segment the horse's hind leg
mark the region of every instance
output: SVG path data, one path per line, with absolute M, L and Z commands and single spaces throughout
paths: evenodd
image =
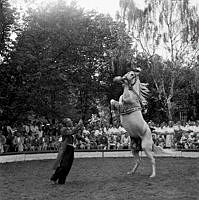
M 129 174 L 134 174 L 139 166 L 141 161 L 139 154 L 139 151 L 132 150 L 132 153 L 134 157 L 136 163 L 135 164 L 132 170 L 126 173 Z
M 149 141 L 147 141 L 143 140 L 142 143 L 142 148 L 148 158 L 150 159 L 152 167 L 152 174 L 150 176 L 151 178 L 156 176 L 156 172 L 155 159 L 153 155 L 152 148 L 152 143 Z
M 150 176 L 151 178 L 156 176 L 156 172 L 155 159 L 153 155 L 152 151 L 145 149 L 144 150 L 144 151 L 146 155 L 150 160 L 152 165 L 152 174 Z

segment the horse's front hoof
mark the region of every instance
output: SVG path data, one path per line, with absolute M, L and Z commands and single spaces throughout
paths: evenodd
M 157 175 L 153 174 L 149 176 L 151 177 L 149 178 L 153 178 Z
M 114 99 L 111 99 L 110 102 L 111 105 L 113 105 L 115 101 Z
M 132 171 L 130 171 L 126 173 L 128 174 L 126 175 L 132 175 L 136 172 Z

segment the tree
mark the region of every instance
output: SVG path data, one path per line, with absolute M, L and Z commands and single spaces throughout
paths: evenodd
M 8 0 L 1 0 L 0 3 L 0 63 L 4 62 L 6 61 L 4 60 L 9 58 L 9 53 L 12 49 L 13 47 L 13 43 L 12 34 L 17 31 L 17 29 L 18 27 L 16 22 L 18 17 L 18 14 L 14 8 L 12 8 Z
M 18 28 L 16 20 L 17 20 L 18 14 L 15 9 L 12 8 L 8 0 L 1 0 L 0 3 L 0 86 L 1 84 L 0 91 L 0 118 L 5 118 L 5 116 L 7 111 L 6 107 L 7 101 L 7 96 L 6 91 L 10 90 L 13 88 L 12 83 L 12 76 L 10 73 L 11 68 L 8 64 L 8 62 L 10 58 L 10 53 L 12 50 L 14 46 L 14 42 L 12 37 L 11 37 L 13 33 L 17 32 L 17 28 Z
M 137 48 L 145 54 L 149 61 L 149 65 L 156 89 L 159 94 L 158 96 L 160 101 L 162 94 L 167 106 L 167 116 L 169 120 L 172 120 L 172 101 L 175 91 L 175 81 L 178 76 L 180 68 L 186 66 L 193 66 L 193 62 L 196 58 L 199 50 L 198 45 L 198 25 L 199 19 L 196 7 L 190 5 L 188 0 L 177 1 L 161 0 L 147 0 L 147 7 L 143 11 L 135 8 L 132 0 L 128 0 L 126 12 L 123 12 L 123 19 L 126 17 L 134 44 Z M 160 64 L 169 69 L 169 75 L 167 80 L 163 80 L 164 77 L 156 76 L 156 71 L 158 68 L 156 59 L 158 55 L 162 56 L 164 61 Z M 169 82 L 169 86 L 165 88 L 165 82 Z M 164 55 L 160 52 L 164 52 Z M 124 6 L 122 8 L 124 11 Z
M 14 110 L 15 119 L 19 117 L 19 113 L 22 117 L 31 110 L 40 115 L 44 115 L 50 118 L 60 118 L 67 116 L 77 120 L 81 117 L 85 120 L 89 119 L 92 113 L 90 112 L 95 112 L 98 104 L 107 94 L 101 86 L 99 81 L 105 81 L 110 80 L 110 71 L 112 64 L 112 58 L 119 47 L 124 54 L 126 46 L 130 38 L 125 37 L 125 30 L 122 25 L 115 22 L 111 17 L 92 12 L 85 13 L 82 9 L 76 8 L 75 4 L 67 6 L 62 0 L 55 4 L 51 4 L 46 7 L 40 7 L 35 10 L 29 10 L 29 14 L 24 20 L 24 28 L 16 39 L 15 49 L 12 53 L 9 63 L 11 67 L 12 82 L 14 87 L 13 92 L 7 90 L 7 107 L 9 111 L 12 106 L 12 111 Z M 123 42 L 117 41 L 123 37 Z

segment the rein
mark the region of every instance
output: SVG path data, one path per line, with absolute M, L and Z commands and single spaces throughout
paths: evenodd
M 135 84 L 137 80 L 135 75 L 134 80 L 133 84 L 132 82 L 131 84 L 129 80 L 128 82 L 129 88 L 130 90 L 134 88 L 133 87 Z

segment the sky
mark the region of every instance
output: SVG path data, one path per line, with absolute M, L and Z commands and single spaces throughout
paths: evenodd
M 95 10 L 106 14 L 109 13 L 114 19 L 116 11 L 119 10 L 119 0 L 77 0 L 78 4 L 83 7 L 87 9 L 95 9 Z M 138 8 L 143 9 L 144 9 L 145 5 L 145 0 L 134 0 L 134 2 Z M 199 0 L 189 0 L 192 5 L 196 5 L 199 6 Z M 69 1 L 71 0 L 67 0 Z
M 101 13 L 108 14 L 110 14 L 114 19 L 116 11 L 120 10 L 119 9 L 119 0 L 76 0 L 78 5 L 79 5 L 87 10 L 95 10 Z M 29 2 L 30 2 L 34 0 L 11 0 L 9 1 L 16 5 L 17 5 L 23 9 L 25 9 L 22 7 L 25 7 L 24 1 Z M 134 0 L 135 3 L 138 8 L 143 9 L 144 9 L 145 5 L 144 0 Z M 191 4 L 199 6 L 199 0 L 189 0 Z M 69 3 L 72 1 L 70 0 L 66 0 L 67 3 Z M 41 2 L 41 0 L 36 0 L 37 2 Z M 42 1 L 46 2 L 49 0 L 44 0 Z M 58 1 L 56 0 L 50 0 L 53 1 Z
M 119 0 L 76 0 L 77 4 L 78 5 L 86 10 L 95 10 L 101 13 L 108 14 L 110 14 L 114 19 L 116 11 L 120 10 L 119 9 Z M 23 2 L 30 2 L 33 0 L 10 0 L 11 4 L 16 6 L 22 10 L 26 9 L 25 8 L 25 3 Z M 137 7 L 142 8 L 144 7 L 144 0 L 134 0 L 134 1 L 137 6 Z M 66 0 L 67 3 L 69 3 L 72 1 L 70 0 Z M 35 0 L 40 3 L 42 1 L 40 0 Z M 43 0 L 43 2 L 47 2 L 49 0 Z M 53 1 L 57 1 L 55 0 L 50 0 Z
M 115 14 L 118 9 L 119 11 L 119 0 L 77 0 L 78 4 L 83 7 L 87 9 L 94 9 L 99 12 L 101 12 L 105 14 L 109 14 L 113 17 L 115 17 Z M 135 4 L 140 8 L 144 8 L 144 0 L 134 0 Z

